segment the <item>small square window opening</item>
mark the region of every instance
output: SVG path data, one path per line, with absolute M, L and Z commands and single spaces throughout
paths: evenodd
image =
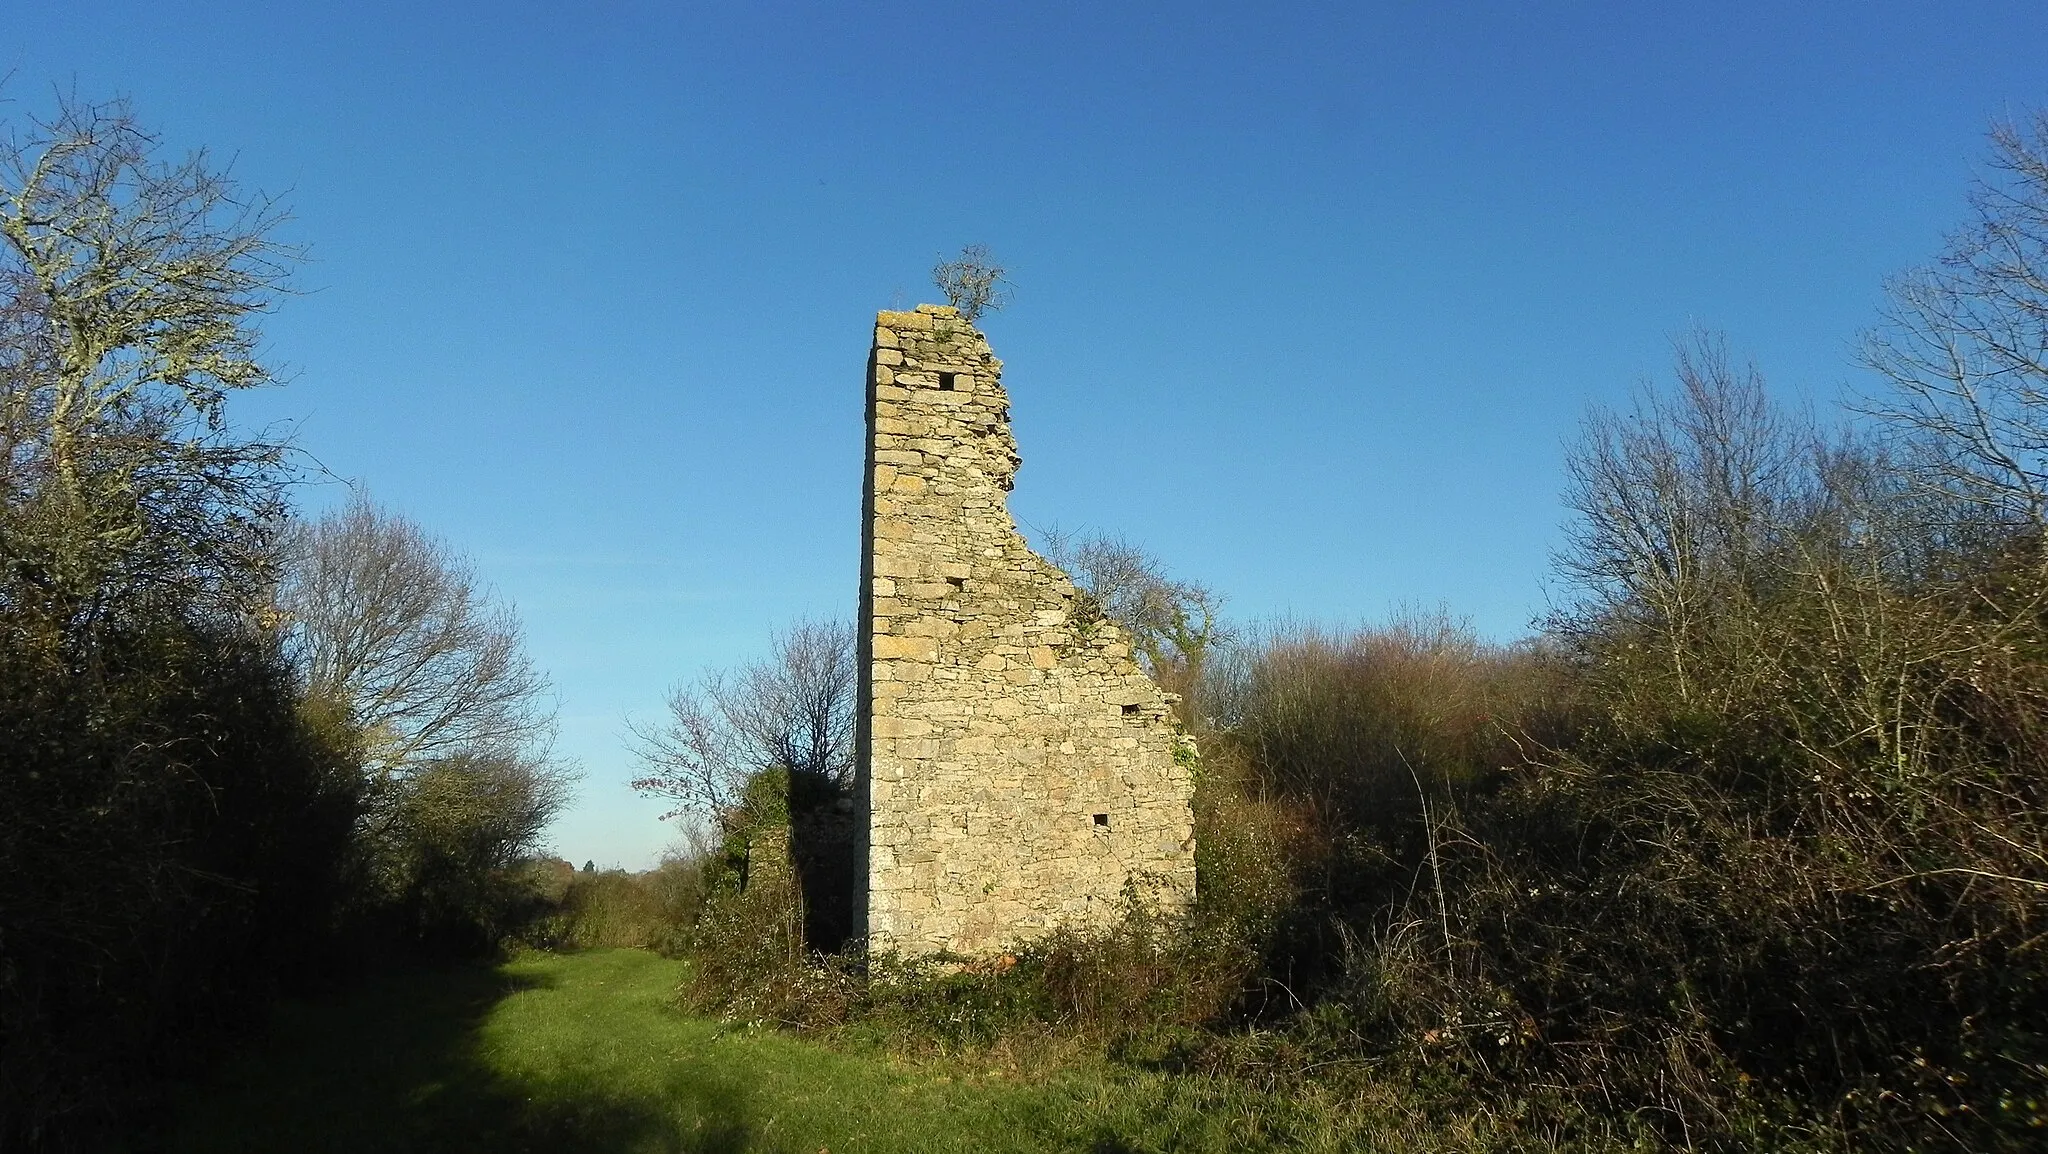
M 956 389 L 956 374 L 949 372 L 939 372 L 938 377 L 939 389 L 950 391 Z
M 1110 824 L 1108 813 L 1098 813 L 1093 815 L 1093 823 L 1096 828 L 1107 831 Z

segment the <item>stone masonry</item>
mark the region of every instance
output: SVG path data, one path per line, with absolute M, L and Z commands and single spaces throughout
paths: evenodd
M 1006 509 L 1019 461 L 997 361 L 982 336 L 950 307 L 924 305 L 911 312 L 880 312 L 868 369 L 868 430 L 860 616 L 856 807 L 867 826 L 866 860 L 856 866 L 855 927 L 864 927 L 870 948 L 920 955 L 943 951 L 969 956 L 999 951 L 1061 926 L 1100 927 L 1119 917 L 1129 895 L 1171 911 L 1194 898 L 1191 744 L 1177 735 L 1167 698 L 1135 663 L 1127 637 L 1059 569 L 1030 550 Z

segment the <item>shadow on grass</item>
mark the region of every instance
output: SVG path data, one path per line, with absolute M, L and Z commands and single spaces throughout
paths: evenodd
M 178 1152 L 437 1152 L 489 1151 L 498 1154 L 693 1152 L 710 1154 L 754 1148 L 748 1091 L 736 1082 L 702 1072 L 671 1078 L 658 1095 L 624 1091 L 587 1072 L 569 1068 L 533 1076 L 509 1076 L 486 1059 L 480 1035 L 484 1022 L 501 1001 L 521 991 L 550 988 L 554 981 L 479 966 L 418 971 L 391 976 L 337 1004 L 285 1006 L 266 1041 L 192 1095 L 173 1134 L 140 1147 Z

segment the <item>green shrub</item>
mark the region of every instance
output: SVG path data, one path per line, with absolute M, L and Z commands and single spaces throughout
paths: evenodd
M 636 874 L 618 870 L 580 872 L 561 859 L 545 858 L 524 862 L 517 875 L 529 902 L 526 920 L 513 939 L 528 947 L 553 950 L 641 947 L 676 957 L 686 950 L 692 930 L 704 909 L 703 862 L 700 854 L 678 852 L 667 855 L 656 869 Z

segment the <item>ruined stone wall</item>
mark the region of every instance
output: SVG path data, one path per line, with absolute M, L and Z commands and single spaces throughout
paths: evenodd
M 1194 887 L 1191 758 L 1169 717 L 1169 702 L 1133 660 L 1127 637 L 1056 567 L 1030 551 L 1007 511 L 1006 496 L 1019 463 L 997 362 L 982 336 L 946 306 L 879 314 L 869 366 L 869 445 L 864 516 L 856 805 L 868 831 L 855 919 L 873 948 L 970 954 L 996 951 L 1065 924 L 1096 927 L 1116 918 L 1126 886 L 1168 910 L 1192 901 Z
M 786 890 L 791 884 L 792 870 L 791 834 L 787 825 L 773 825 L 755 831 L 747 842 L 743 886 L 748 891 Z

